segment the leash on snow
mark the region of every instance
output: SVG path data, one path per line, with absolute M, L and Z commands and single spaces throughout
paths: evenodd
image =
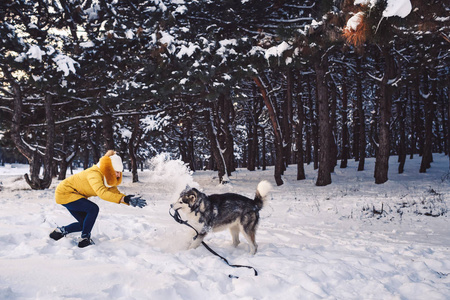
M 258 276 L 258 273 L 256 269 L 250 266 L 242 265 L 238 265 L 230 264 L 227 259 L 220 255 L 212 249 L 203 241 L 202 242 L 203 246 L 209 251 L 216 256 L 217 256 L 223 260 L 228 266 L 235 268 L 239 268 L 243 267 L 245 268 L 252 269 L 254 272 L 254 276 Z M 198 236 L 199 234 L 197 230 L 191 225 L 186 221 L 182 219 L 179 213 L 178 214 L 178 209 L 174 211 L 173 215 L 171 212 L 172 208 L 170 208 L 169 211 L 170 216 L 172 216 L 175 221 L 181 224 L 183 224 L 191 228 L 196 232 L 196 235 L 193 239 L 195 240 Z M 238 278 L 240 277 L 236 276 L 229 274 L 231 275 L 227 275 L 231 278 Z

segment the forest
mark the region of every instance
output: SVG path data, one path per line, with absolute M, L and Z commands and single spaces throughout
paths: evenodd
M 317 172 L 316 186 L 329 185 L 335 168 L 346 168 L 349 159 L 358 160 L 358 171 L 365 170 L 365 158 L 375 157 L 374 183 L 381 184 L 388 181 L 389 156 L 398 157 L 398 172 L 402 173 L 408 157 L 421 156 L 421 165 L 417 172 L 426 172 L 433 161 L 433 153 L 449 154 L 450 142 L 450 5 L 447 1 L 327 0 L 322 1 L 274 0 L 83 0 L 3 0 L 0 6 L 0 163 L 26 162 L 31 166 L 25 180 L 34 189 L 47 189 L 55 177 L 62 180 L 72 166 L 90 167 L 109 149 L 115 149 L 124 159 L 133 176 L 133 182 L 138 181 L 138 169 L 143 168 L 146 160 L 163 151 L 180 158 L 193 170 L 217 170 L 219 182 L 226 183 L 237 167 L 253 171 L 273 166 L 276 185 L 283 185 L 282 176 L 287 167 L 297 167 L 297 180 L 305 179 L 304 164 L 313 164 Z

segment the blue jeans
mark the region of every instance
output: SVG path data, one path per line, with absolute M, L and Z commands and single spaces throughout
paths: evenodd
M 67 233 L 78 232 L 82 231 L 81 238 L 90 238 L 91 231 L 93 227 L 97 217 L 99 211 L 99 207 L 94 203 L 84 198 L 78 200 L 67 204 L 62 205 L 67 208 L 72 215 L 78 222 L 73 223 L 63 227 Z

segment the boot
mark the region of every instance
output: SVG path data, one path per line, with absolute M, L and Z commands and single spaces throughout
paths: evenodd
M 78 247 L 81 248 L 88 247 L 86 246 L 92 245 L 94 244 L 93 240 L 88 237 L 84 238 L 80 238 L 78 243 Z
M 67 233 L 64 228 L 65 227 L 57 227 L 54 231 L 50 233 L 49 237 L 55 240 L 56 241 L 64 237 Z

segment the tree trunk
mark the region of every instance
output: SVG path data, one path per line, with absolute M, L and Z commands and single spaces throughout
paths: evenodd
M 419 156 L 423 156 L 424 146 L 424 141 L 423 134 L 424 130 L 423 113 L 423 107 L 422 109 L 421 104 L 420 85 L 421 87 L 420 77 L 418 73 L 415 74 L 414 94 L 415 92 L 416 108 L 415 120 L 416 132 L 416 137 L 415 146 L 418 147 L 418 152 Z
M 450 75 L 447 75 L 447 95 L 448 99 L 447 106 L 448 111 L 447 114 L 447 144 L 449 148 L 448 150 L 449 156 L 449 171 L 450 169 Z
M 356 62 L 358 63 L 356 68 L 357 72 L 356 85 L 356 89 L 357 105 L 359 125 L 359 131 L 358 136 L 359 140 L 357 141 L 359 145 L 358 148 L 359 152 L 358 156 L 359 158 L 358 171 L 363 171 L 365 162 L 366 152 L 366 144 L 365 121 L 365 114 L 363 105 L 362 86 L 361 78 L 362 78 L 361 62 L 361 58 L 357 58 Z
M 247 136 L 247 148 L 245 144 L 244 146 L 244 153 L 243 155 L 244 163 L 247 162 L 245 165 L 248 171 L 255 171 L 256 158 L 255 153 L 254 145 L 253 141 L 254 137 L 254 128 L 255 126 L 253 122 L 252 117 L 248 117 L 247 120 L 247 129 L 248 127 Z
M 312 137 L 314 134 L 313 125 L 314 127 L 314 118 L 313 101 L 312 97 L 310 79 L 308 75 L 306 75 L 305 80 L 306 78 L 307 98 L 308 108 L 307 113 L 304 115 L 309 117 L 306 126 L 306 141 L 305 145 L 306 149 L 305 154 L 305 160 L 308 165 L 311 163 L 313 154 L 312 153 Z
M 51 94 L 46 94 L 45 97 L 46 129 L 47 127 L 46 137 L 46 147 L 44 159 L 44 170 L 43 179 L 41 183 L 40 189 L 47 189 L 51 185 L 53 174 L 53 161 L 54 153 L 55 131 L 55 127 L 54 114 L 52 106 L 53 102 L 53 98 Z
M 68 153 L 67 140 L 66 142 L 65 136 L 63 136 L 63 140 L 61 160 L 59 173 L 58 178 L 58 180 L 64 180 L 66 177 L 68 167 L 69 167 L 76 156 L 77 152 L 78 154 L 79 143 L 81 139 L 81 130 L 78 130 L 78 133 L 72 153 Z
M 266 140 L 265 129 L 262 125 L 261 127 L 262 145 L 262 170 L 265 171 L 267 167 L 267 149 Z
M 232 126 L 234 122 L 235 117 L 235 113 L 231 99 L 223 94 L 219 96 L 219 101 L 220 115 L 220 119 L 216 121 L 220 124 L 219 126 L 222 133 L 223 131 L 223 135 L 219 135 L 219 141 L 221 141 L 221 148 L 224 149 L 224 155 L 226 166 L 227 174 L 229 177 L 234 170 L 235 172 L 234 157 L 234 141 L 232 131 Z
M 89 168 L 89 146 L 88 142 L 85 142 L 83 154 L 83 168 L 85 169 Z
M 424 149 L 422 158 L 419 173 L 426 173 L 426 170 L 431 167 L 432 157 L 432 139 L 433 131 L 432 133 L 433 120 L 432 115 L 433 117 L 433 99 L 435 95 L 430 94 L 429 84 L 428 71 L 424 65 L 423 70 L 423 85 L 424 87 L 422 97 L 424 102 L 425 124 L 425 138 Z
M 110 113 L 106 113 L 102 118 L 102 126 L 103 132 L 104 144 L 105 150 L 114 150 L 115 148 L 114 140 L 113 135 L 113 124 L 112 117 Z
M 192 129 L 192 124 L 190 120 L 189 120 L 188 124 L 187 137 L 187 152 L 189 163 L 190 170 L 193 171 L 197 170 L 197 167 L 199 166 L 196 165 L 194 147 L 194 139 Z
M 409 97 L 409 105 L 408 105 L 410 113 L 410 130 L 411 134 L 410 143 L 410 159 L 413 159 L 416 149 L 416 141 L 417 137 L 416 130 L 417 125 L 414 119 L 416 114 L 415 112 L 415 108 L 413 100 L 414 96 L 411 91 L 408 93 Z
M 259 168 L 259 163 L 256 162 L 259 161 L 259 157 L 258 128 L 259 127 L 258 123 L 259 117 L 262 111 L 262 106 L 263 106 L 261 97 L 257 94 L 257 86 L 253 84 L 252 87 L 253 101 L 250 102 L 252 106 L 247 110 L 249 111 L 248 122 L 249 126 L 248 137 L 248 162 L 247 169 L 250 171 L 254 171 L 256 168 L 256 164 Z
M 319 123 L 320 147 L 318 176 L 316 183 L 317 186 L 323 186 L 331 184 L 331 173 L 333 161 L 331 151 L 332 151 L 330 142 L 332 134 L 329 114 L 328 97 L 328 93 L 326 79 L 326 73 L 328 70 L 327 61 L 317 61 L 314 63 L 316 75 L 317 95 L 317 100 Z M 325 56 L 324 60 L 328 60 Z
M 379 146 L 376 157 L 374 177 L 375 177 L 375 183 L 380 184 L 385 183 L 388 179 L 389 160 L 390 152 L 390 129 L 392 105 L 392 88 L 389 83 L 390 80 L 394 78 L 396 70 L 395 69 L 395 64 L 394 57 L 392 56 L 388 47 L 383 47 L 383 54 L 385 61 L 385 73 L 381 82 L 379 105 L 380 113 L 379 136 Z
M 353 100 L 353 144 L 352 151 L 355 161 L 359 161 L 360 149 L 360 136 L 359 138 L 360 132 L 360 123 L 359 116 L 360 114 L 358 110 L 358 97 L 354 97 Z M 356 73 L 356 77 L 358 78 L 358 73 Z M 359 81 L 357 80 L 359 79 L 355 78 L 355 81 Z
M 210 142 L 212 155 L 215 163 L 216 163 L 218 171 L 219 181 L 220 183 L 225 184 L 229 182 L 227 167 L 224 155 L 223 156 L 224 151 L 221 147 L 218 138 L 217 133 L 217 129 L 214 123 L 214 119 L 212 109 L 212 103 L 205 103 L 205 107 L 208 107 L 204 111 L 204 115 L 209 138 Z
M 52 105 L 53 100 L 51 94 L 46 94 L 44 98 L 45 98 L 44 103 L 46 119 L 46 148 L 45 153 L 43 159 L 43 179 L 40 179 L 39 175 L 42 162 L 41 154 L 37 150 L 33 152 L 32 158 L 32 162 L 30 162 L 30 176 L 27 174 L 24 175 L 26 181 L 32 189 L 38 190 L 45 189 L 49 187 L 52 181 L 53 168 L 54 140 L 55 136 L 54 119 Z
M 139 115 L 135 115 L 133 118 L 133 130 L 128 145 L 128 151 L 130 158 L 131 165 L 132 181 L 133 183 L 139 181 L 138 174 L 138 167 L 136 155 L 138 147 L 139 142 L 140 128 Z
M 102 137 L 104 130 L 102 123 L 96 121 L 95 125 L 96 125 L 94 129 L 90 128 L 92 126 L 91 124 L 89 128 L 87 128 L 87 135 L 89 144 L 91 147 L 92 154 L 94 163 L 98 162 L 103 155 L 102 147 L 100 142 L 104 139 Z M 111 135 L 112 133 L 112 127 L 110 127 L 111 129 Z M 110 137 L 109 140 L 113 140 Z M 114 145 L 111 146 L 114 147 Z M 109 150 L 111 149 L 106 149 Z
M 274 175 L 276 183 L 279 186 L 283 184 L 283 181 L 281 177 L 282 173 L 284 169 L 283 156 L 283 138 L 276 113 L 274 105 L 267 92 L 267 87 L 263 83 L 260 77 L 254 77 L 255 82 L 259 88 L 269 113 L 269 117 L 271 121 L 274 133 L 275 141 L 275 152 L 276 150 L 275 159 L 276 159 L 275 164 L 275 173 Z
M 445 155 L 449 155 L 448 142 L 447 137 L 448 139 L 448 130 L 446 114 L 446 105 L 448 105 L 448 101 L 447 103 L 446 100 L 445 90 L 443 90 L 441 95 L 441 99 L 440 104 L 441 102 L 440 108 L 441 112 L 442 124 L 442 133 L 443 141 L 444 153 Z
M 399 143 L 398 152 L 399 162 L 398 173 L 401 174 L 404 172 L 404 168 L 406 157 L 406 134 L 405 130 L 406 130 L 405 124 L 406 114 L 406 107 L 405 102 L 401 101 L 398 101 L 397 106 L 397 110 L 399 114 L 399 129 L 400 139 Z M 408 89 L 406 87 L 406 95 L 405 99 L 407 99 L 408 95 L 407 94 Z
M 330 122 L 331 131 L 330 138 L 330 144 L 331 148 L 330 152 L 331 156 L 330 158 L 331 162 L 331 168 L 330 172 L 333 173 L 335 168 L 337 164 L 338 156 L 338 149 L 336 139 L 335 137 L 337 136 L 336 130 L 337 124 L 337 116 L 336 118 L 337 110 L 337 90 L 336 86 L 333 81 L 331 84 L 331 104 L 330 111 L 331 109 Z
M 67 136 L 63 135 L 62 140 L 62 145 L 61 150 L 62 152 L 61 157 L 61 161 L 59 166 L 60 168 L 58 175 L 58 180 L 64 180 L 66 177 L 67 170 L 69 165 L 67 160 L 66 157 L 68 156 L 67 153 L 68 150 L 67 145 L 66 137 Z
M 46 95 L 44 104 L 45 108 L 47 129 L 45 158 L 44 165 L 44 179 L 39 179 L 40 169 L 42 162 L 41 154 L 39 154 L 37 149 L 33 151 L 23 140 L 20 132 L 22 121 L 23 104 L 22 93 L 20 87 L 6 70 L 5 75 L 9 80 L 11 84 L 14 96 L 14 110 L 11 129 L 11 137 L 18 151 L 27 158 L 30 165 L 30 175 L 26 174 L 23 176 L 32 189 L 45 189 L 50 186 L 52 179 L 52 174 L 53 148 L 55 132 L 54 129 L 54 119 L 51 104 L 52 106 L 52 98 L 50 95 Z
M 348 97 L 347 84 L 345 79 L 347 76 L 347 71 L 348 70 L 344 69 L 344 79 L 342 83 L 342 108 L 341 112 L 342 124 L 342 138 L 341 143 L 342 141 L 341 148 L 342 148 L 341 155 L 341 161 L 340 168 L 347 168 L 348 163 L 349 149 L 349 142 L 348 123 L 347 125 L 348 120 L 347 116 L 348 110 Z
M 285 144 L 284 149 L 284 159 L 286 167 L 291 163 L 292 136 L 292 123 L 293 115 L 292 111 L 293 103 L 293 76 L 292 71 L 290 68 L 287 72 L 287 87 L 286 98 L 283 102 L 283 115 L 282 130 Z
M 304 114 L 304 108 L 302 96 L 301 94 L 297 94 L 297 114 L 298 122 L 296 125 L 296 139 L 297 161 L 297 180 L 304 180 L 306 177 L 304 167 L 304 161 L 303 157 L 304 153 L 303 148 L 303 126 L 305 117 Z
M 319 122 L 318 117 L 318 104 L 314 105 L 312 97 L 311 96 L 310 101 L 312 131 L 313 151 L 313 158 L 314 170 L 317 170 L 319 167 L 319 148 L 320 150 L 319 137 L 320 133 L 318 131 L 318 124 Z M 316 90 L 316 99 L 318 98 L 317 91 L 317 87 Z

